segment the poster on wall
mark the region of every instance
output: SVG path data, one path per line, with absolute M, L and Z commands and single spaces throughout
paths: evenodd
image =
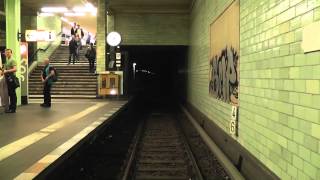
M 210 26 L 210 57 L 209 80 L 209 94 L 215 98 L 238 107 L 239 76 L 239 62 L 240 40 L 240 5 L 239 0 L 235 0 Z
M 28 104 L 28 43 L 26 42 L 21 42 L 20 45 L 21 63 L 21 67 L 20 65 L 21 71 L 21 77 L 20 75 L 21 83 L 21 98 L 22 104 Z

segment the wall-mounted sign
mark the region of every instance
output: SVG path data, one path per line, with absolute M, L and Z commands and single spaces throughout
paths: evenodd
M 240 39 L 240 4 L 239 0 L 235 0 L 210 26 L 210 51 L 209 74 L 209 94 L 215 98 L 230 104 L 234 105 L 238 105 L 238 98 L 239 74 L 239 61 Z
M 54 41 L 56 39 L 56 35 L 54 31 L 46 30 L 26 30 L 25 34 L 25 38 L 27 42 L 31 42 L 44 41 Z
M 236 121 L 235 120 L 231 120 L 230 123 L 230 131 L 229 129 L 230 133 L 230 134 L 235 135 L 236 133 Z
M 320 36 L 318 35 L 317 35 L 320 31 L 320 21 L 313 23 L 303 28 L 303 33 L 302 42 L 301 46 L 304 51 L 304 53 L 306 53 L 320 50 Z
M 231 116 L 230 127 L 230 134 L 237 136 L 238 134 L 238 107 L 236 106 L 232 106 Z
M 21 98 L 22 104 L 28 104 L 28 43 L 24 42 L 21 42 L 20 45 L 21 63 L 20 67 L 21 69 L 21 77 L 20 75 L 21 83 L 21 94 L 22 100 Z
M 121 53 L 116 53 L 116 60 L 121 60 Z
M 231 119 L 233 120 L 237 120 L 237 106 L 232 106 Z

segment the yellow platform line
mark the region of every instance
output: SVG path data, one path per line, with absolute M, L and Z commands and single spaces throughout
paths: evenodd
M 104 117 L 100 117 L 100 118 L 92 123 L 67 141 L 58 147 L 54 150 L 43 157 L 38 161 L 16 177 L 15 176 L 14 180 L 26 180 L 35 178 L 38 174 L 39 174 L 46 168 L 60 157 L 71 148 L 79 142 L 90 133 L 97 127 L 104 122 L 109 120 L 108 118 Z M 111 115 L 113 115 L 110 113 L 106 113 Z
M 33 144 L 47 136 L 51 133 L 56 131 L 61 128 L 69 124 L 78 120 L 92 112 L 104 106 L 109 103 L 98 103 L 76 114 L 63 119 L 38 131 L 17 140 L 1 148 L 0 149 L 0 161 L 1 161 L 16 153 Z

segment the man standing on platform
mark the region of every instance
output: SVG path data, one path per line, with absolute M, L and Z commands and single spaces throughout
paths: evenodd
M 13 54 L 12 56 L 13 51 L 10 49 L 6 49 L 5 52 L 6 59 L 6 63 L 4 65 L 4 69 L 3 73 L 5 76 L 7 82 L 8 92 L 10 102 L 9 107 L 10 108 L 5 111 L 7 113 L 15 113 L 16 111 L 17 100 L 16 89 L 17 88 L 14 81 L 16 78 L 15 74 L 17 70 L 17 64 L 15 60 L 13 58 Z
M 41 79 L 43 84 L 43 89 L 44 103 L 39 106 L 44 107 L 51 107 L 51 89 L 53 82 L 52 78 L 55 76 L 55 72 L 53 67 L 49 65 L 51 64 L 50 63 L 49 59 L 45 59 L 44 62 L 45 67 L 44 68 L 41 75 Z

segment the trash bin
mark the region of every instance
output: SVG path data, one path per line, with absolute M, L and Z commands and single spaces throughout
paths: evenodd
M 6 82 L 5 77 L 0 75 L 0 112 L 4 112 L 4 110 L 8 109 L 9 103 L 8 91 Z

